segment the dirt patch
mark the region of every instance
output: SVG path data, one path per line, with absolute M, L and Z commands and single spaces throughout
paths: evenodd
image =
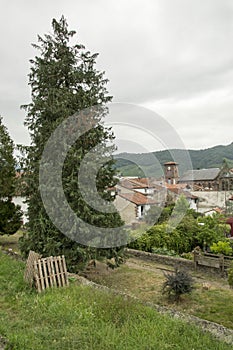
M 91 280 L 97 277 L 98 276 L 107 276 L 111 274 L 114 270 L 115 269 L 109 268 L 109 267 L 106 262 L 101 262 L 96 260 L 92 260 L 87 266 L 85 270 L 82 272 L 80 272 L 80 276 L 82 276 Z
M 8 343 L 6 339 L 0 336 L 0 350 L 2 350 L 6 349 Z
M 164 265 L 153 262 L 145 262 L 144 260 L 137 258 L 131 258 L 127 260 L 126 265 L 130 267 L 142 270 L 151 271 L 161 275 L 162 276 L 167 272 L 173 272 L 174 270 L 174 266 L 172 266 Z M 201 284 L 208 283 L 212 288 L 216 288 L 225 289 L 229 290 L 229 286 L 226 278 L 224 279 L 220 277 L 215 276 L 215 275 L 202 272 L 196 272 L 192 270 L 188 272 L 192 275 L 196 282 Z

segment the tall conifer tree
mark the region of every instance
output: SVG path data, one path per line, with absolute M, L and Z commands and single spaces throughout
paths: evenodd
M 10 137 L 8 132 L 2 121 L 2 119 L 0 116 L 0 234 L 14 234 L 20 227 L 22 223 L 22 213 L 19 206 L 15 205 L 12 201 L 12 197 L 15 195 L 16 175 L 15 167 L 16 163 L 13 155 L 14 147 L 13 141 Z
M 76 31 L 69 31 L 64 16 L 58 21 L 53 18 L 52 25 L 53 32 L 42 37 L 38 35 L 38 45 L 32 45 L 41 53 L 31 61 L 31 70 L 29 76 L 29 84 L 31 88 L 31 103 L 22 107 L 27 111 L 26 124 L 30 132 L 32 141 L 28 153 L 27 176 L 27 190 L 29 221 L 29 234 L 21 242 L 21 248 L 25 254 L 31 249 L 38 251 L 44 255 L 51 255 L 64 254 L 70 270 L 74 270 L 77 263 L 85 260 L 92 254 L 98 255 L 103 253 L 111 256 L 118 249 L 92 249 L 81 245 L 72 240 L 58 230 L 49 217 L 43 205 L 39 188 L 39 170 L 40 162 L 45 145 L 54 130 L 67 118 L 73 115 L 93 106 L 100 106 L 103 118 L 107 111 L 106 105 L 111 99 L 106 90 L 107 81 L 104 77 L 104 73 L 96 70 L 95 66 L 97 54 L 92 54 L 79 44 L 71 45 L 70 42 Z M 63 187 L 68 203 L 77 216 L 90 224 L 108 227 L 108 225 L 115 227 L 123 224 L 118 213 L 102 214 L 87 204 L 81 194 L 77 175 L 84 156 L 98 144 L 104 144 L 107 152 L 111 152 L 114 146 L 107 146 L 114 138 L 111 130 L 104 127 L 101 120 L 98 124 L 78 139 L 66 157 L 63 169 Z M 114 173 L 112 159 L 99 170 L 96 187 L 103 199 L 111 200 L 107 188 L 115 184 Z M 88 232 L 84 233 L 88 236 Z

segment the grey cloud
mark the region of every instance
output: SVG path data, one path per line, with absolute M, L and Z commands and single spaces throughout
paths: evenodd
M 109 91 L 114 97 L 114 101 L 131 102 L 138 104 L 149 104 L 156 109 L 156 103 L 162 100 L 169 106 L 160 110 L 184 134 L 190 135 L 184 139 L 191 144 L 191 134 L 195 132 L 192 143 L 199 147 L 203 141 L 207 144 L 213 142 L 213 137 L 207 137 L 208 141 L 201 138 L 197 141 L 197 134 L 202 135 L 201 123 L 208 118 L 213 118 L 215 127 L 225 120 L 226 128 L 221 137 L 215 137 L 219 142 L 228 139 L 232 102 L 233 98 L 229 95 L 223 102 L 218 96 L 217 91 L 232 90 L 233 72 L 233 4 L 231 0 L 154 0 L 140 1 L 110 0 L 46 1 L 34 2 L 20 0 L 14 3 L 8 2 L 0 14 L 1 43 L 0 54 L 1 59 L 0 72 L 1 79 L 0 88 L 0 114 L 4 115 L 6 123 L 17 142 L 28 142 L 28 137 L 23 125 L 24 113 L 19 110 L 19 105 L 30 102 L 30 91 L 27 85 L 27 75 L 29 71 L 29 61 L 36 53 L 30 44 L 37 41 L 37 33 L 42 35 L 51 30 L 51 21 L 53 17 L 58 18 L 64 13 L 71 29 L 77 30 L 77 39 L 91 51 L 100 53 L 97 63 L 98 69 L 106 71 L 106 76 L 109 80 Z M 199 96 L 205 96 L 215 91 L 215 101 L 209 101 L 204 108 L 200 102 L 193 110 L 186 107 L 186 101 L 194 99 Z M 197 126 L 190 131 L 190 120 L 195 117 Z M 214 104 L 217 105 L 218 113 L 213 113 Z M 174 109 L 166 115 L 168 107 Z M 178 107 L 177 103 L 181 104 L 183 108 Z M 188 112 L 183 118 L 184 111 Z

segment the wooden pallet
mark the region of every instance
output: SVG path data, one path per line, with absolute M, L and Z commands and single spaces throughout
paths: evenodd
M 59 256 L 55 257 L 51 256 L 52 257 L 38 259 L 37 261 L 34 261 L 34 272 L 35 284 L 38 292 L 41 292 L 47 288 L 54 287 L 59 287 L 68 286 L 69 284 L 66 265 L 65 258 L 64 256 Z
M 34 278 L 34 262 L 41 258 L 41 255 L 35 252 L 30 250 L 29 255 L 27 260 L 26 265 L 24 276 L 24 280 L 32 287 L 33 286 Z

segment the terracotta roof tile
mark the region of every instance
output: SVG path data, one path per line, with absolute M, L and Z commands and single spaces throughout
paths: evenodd
M 121 179 L 119 183 L 122 187 L 127 187 L 125 188 L 132 189 L 153 188 L 157 190 L 162 190 L 163 186 L 160 184 L 159 184 L 158 180 L 157 180 L 153 178 L 127 178 L 125 179 Z
M 164 163 L 164 165 L 180 165 L 176 162 L 174 161 L 171 161 Z
M 137 205 L 155 204 L 158 202 L 140 193 L 136 192 L 133 193 L 119 193 L 119 196 Z

